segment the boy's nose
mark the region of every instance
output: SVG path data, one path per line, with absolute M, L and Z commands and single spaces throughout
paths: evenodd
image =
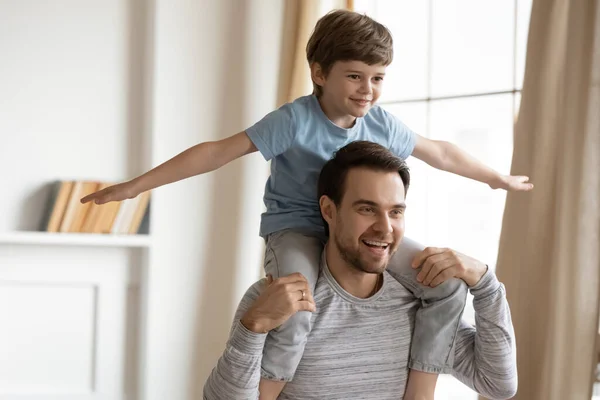
M 361 85 L 361 92 L 365 94 L 371 94 L 371 86 L 370 82 L 367 81 Z

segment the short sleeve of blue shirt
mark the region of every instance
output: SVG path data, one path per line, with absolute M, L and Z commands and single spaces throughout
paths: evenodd
M 282 106 L 278 109 L 268 114 L 258 122 L 246 130 L 247 135 L 266 160 L 268 161 L 283 153 L 291 147 L 294 142 L 297 130 L 295 116 L 292 104 L 290 103 Z
M 416 133 L 409 128 L 396 116 L 384 110 L 385 118 L 387 122 L 391 140 L 390 145 L 390 150 L 405 161 L 408 157 L 413 153 L 416 141 Z

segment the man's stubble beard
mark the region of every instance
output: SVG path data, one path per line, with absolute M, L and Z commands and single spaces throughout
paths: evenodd
M 345 247 L 342 243 L 340 239 L 341 236 L 336 231 L 335 239 L 334 241 L 340 255 L 345 262 L 353 268 L 359 271 L 371 274 L 380 274 L 384 272 L 389 264 L 390 261 L 397 249 L 397 247 L 393 251 L 389 253 L 387 261 L 380 267 L 375 270 L 368 268 L 368 266 L 364 264 L 360 257 L 360 251 Z M 339 231 L 343 231 L 343 226 L 337 225 L 340 226 Z

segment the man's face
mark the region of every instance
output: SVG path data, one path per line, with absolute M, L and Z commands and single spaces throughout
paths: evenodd
M 397 249 L 404 235 L 405 190 L 402 180 L 397 172 L 386 172 L 376 171 L 365 168 L 354 168 L 348 172 L 341 204 L 337 208 L 329 199 L 332 212 L 329 220 L 330 238 L 334 243 L 342 259 L 352 267 L 367 273 L 381 273 L 387 266 L 392 256 Z
M 364 117 L 379 98 L 381 94 L 386 67 L 382 64 L 370 65 L 360 61 L 339 61 L 334 63 L 329 72 L 326 76 L 321 76 L 322 80 L 318 82 L 321 86 L 323 90 L 322 101 L 325 101 L 336 114 L 339 117 L 346 115 L 354 118 L 359 117 Z

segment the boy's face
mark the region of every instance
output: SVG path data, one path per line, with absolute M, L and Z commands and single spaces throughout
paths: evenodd
M 313 66 L 313 80 L 322 87 L 323 93 L 321 100 L 328 109 L 327 113 L 335 114 L 328 117 L 340 118 L 349 117 L 355 118 L 365 116 L 381 95 L 386 66 L 381 64 L 369 65 L 360 61 L 339 61 L 334 63 L 326 76 L 317 64 Z

